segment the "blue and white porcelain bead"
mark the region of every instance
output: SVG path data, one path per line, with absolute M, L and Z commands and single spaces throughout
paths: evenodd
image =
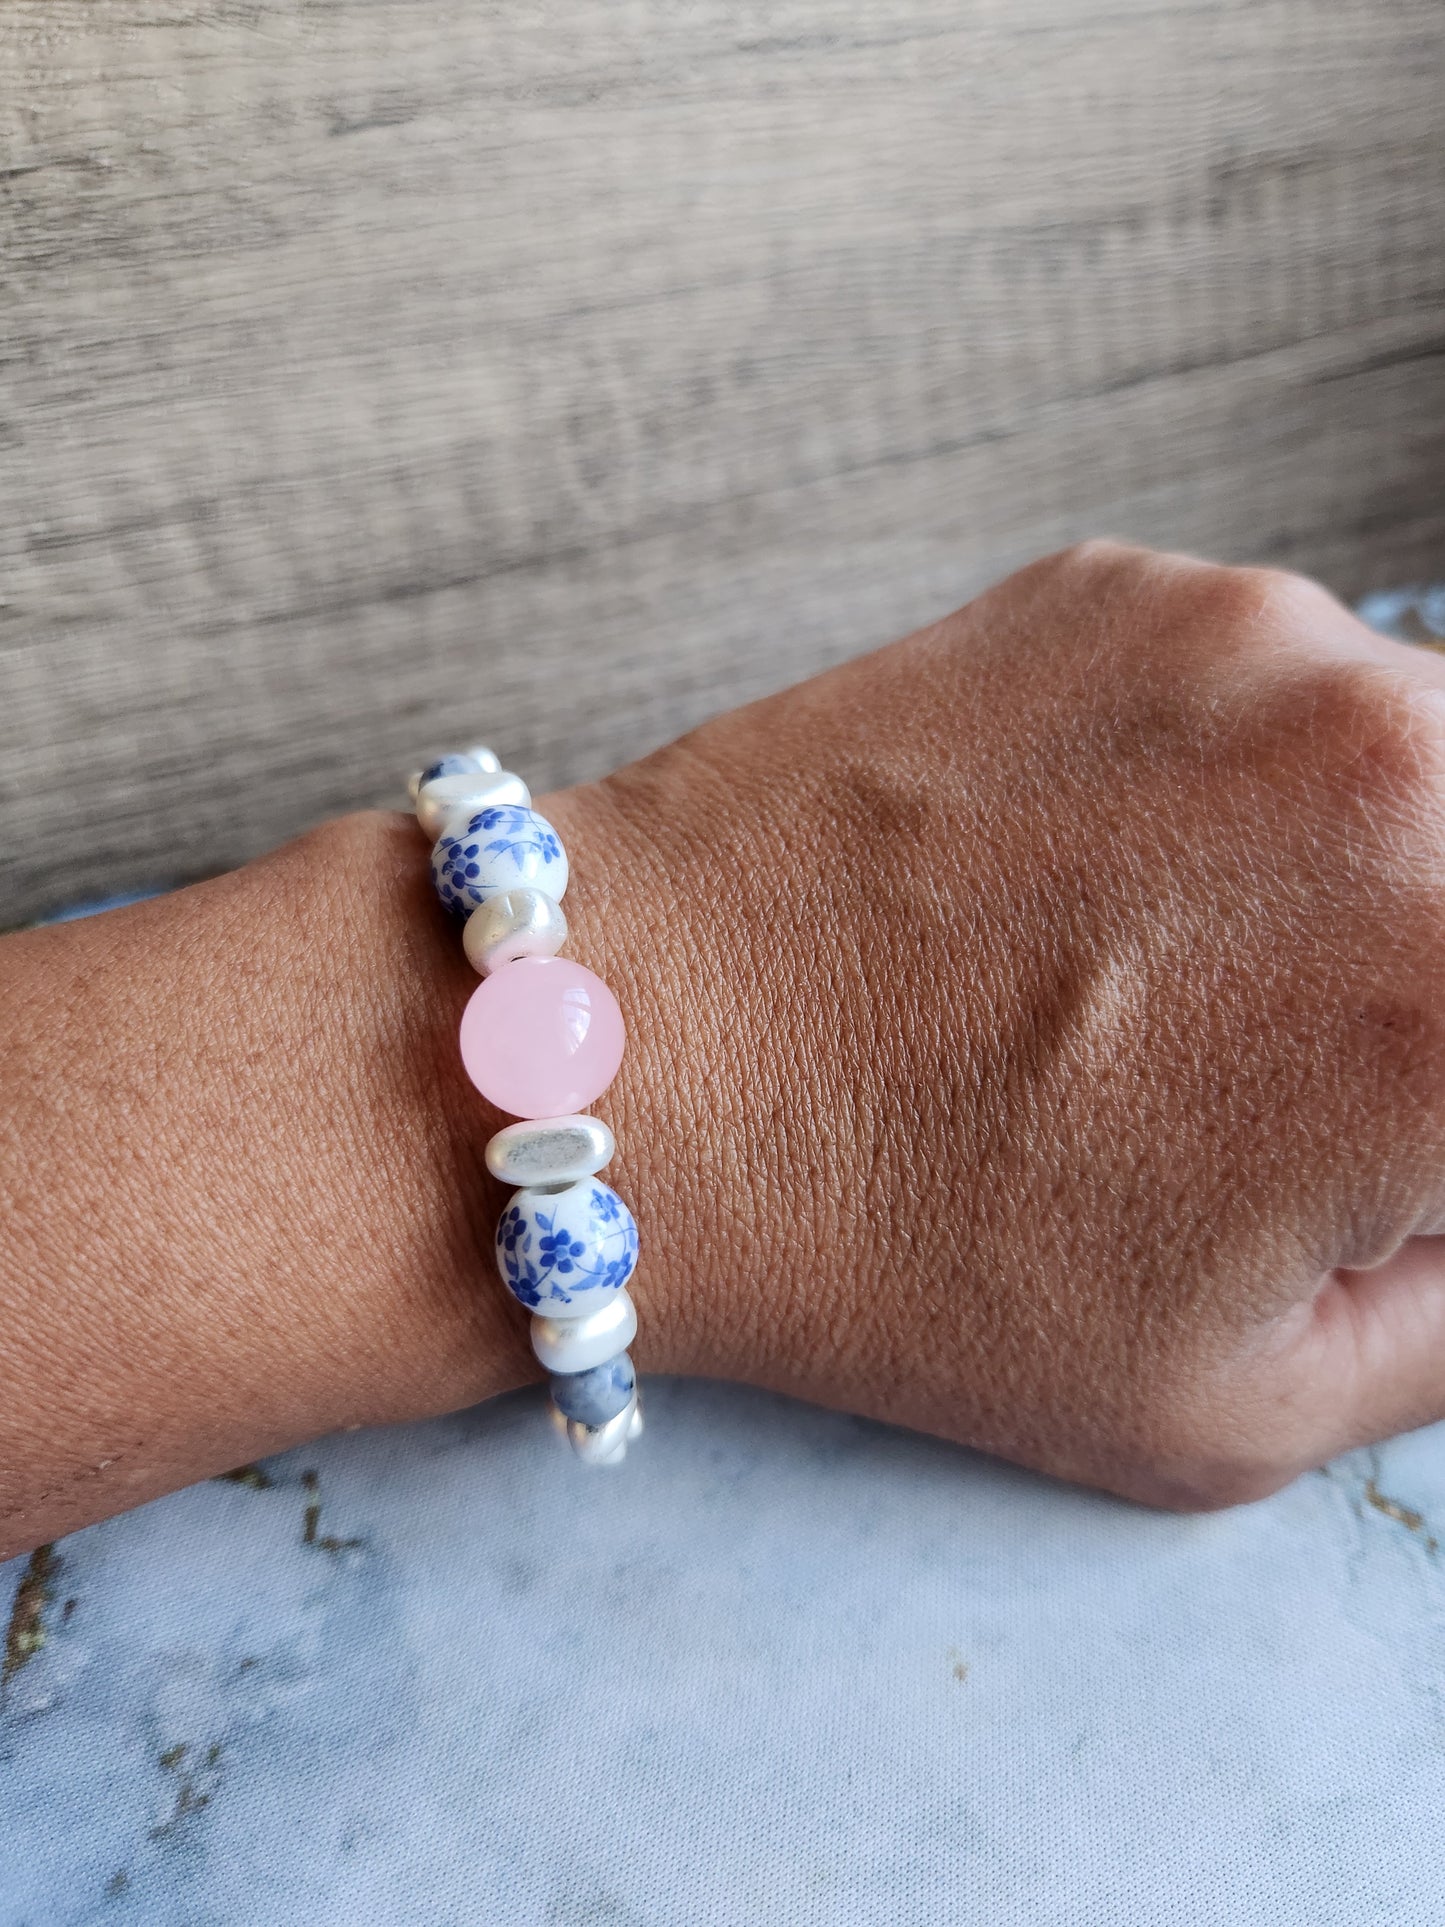
M 502 1214 L 496 1234 L 496 1262 L 504 1282 L 523 1305 L 555 1316 L 581 1316 L 623 1290 L 636 1266 L 638 1251 L 637 1229 L 631 1213 L 616 1192 L 593 1176 L 561 1189 L 522 1189 L 515 1193 Z
M 636 1385 L 635 1370 L 629 1356 L 625 1352 L 612 1359 L 581 1373 L 554 1376 L 549 1386 L 554 1404 L 568 1419 L 593 1427 L 603 1425 L 630 1404 Z
M 443 904 L 456 914 L 468 914 L 490 897 L 521 886 L 532 886 L 559 903 L 568 885 L 568 862 L 559 837 L 544 817 L 528 808 L 503 804 L 484 807 L 462 822 L 450 824 L 432 852 L 433 881 Z
M 442 777 L 479 773 L 485 767 L 471 751 L 447 753 L 433 760 L 420 772 L 418 787 Z
M 640 1405 L 635 1390 L 628 1405 L 612 1418 L 595 1427 L 573 1420 L 566 1421 L 566 1435 L 575 1453 L 584 1463 L 600 1466 L 618 1465 L 625 1456 L 628 1444 L 640 1431 Z
M 505 963 L 531 957 L 555 957 L 568 938 L 565 914 L 554 899 L 532 886 L 523 886 L 491 895 L 469 915 L 463 930 L 463 946 L 470 963 L 484 977 Z
M 616 1152 L 613 1133 L 603 1120 L 582 1113 L 564 1116 L 522 1120 L 503 1128 L 489 1140 L 485 1152 L 488 1169 L 500 1182 L 521 1187 L 569 1184 L 600 1171 Z
M 460 774 L 493 773 L 501 771 L 501 761 L 488 746 L 477 745 L 460 752 L 453 752 L 435 759 L 424 768 L 413 773 L 408 779 L 408 796 L 414 807 L 421 784 L 446 776 Z
M 530 793 L 524 780 L 512 773 L 475 771 L 447 774 L 422 781 L 415 802 L 417 820 L 423 832 L 433 843 L 461 817 L 471 815 L 490 805 L 530 806 Z
M 564 1317 L 535 1313 L 530 1322 L 530 1335 L 533 1352 L 549 1374 L 580 1374 L 626 1351 L 638 1330 L 637 1312 L 629 1292 L 625 1289 L 608 1297 L 597 1309 L 581 1317 Z

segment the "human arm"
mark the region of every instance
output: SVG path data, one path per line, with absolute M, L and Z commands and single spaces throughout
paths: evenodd
M 1438 663 L 1372 637 L 1323 593 L 1292 579 L 1101 547 L 1040 563 L 932 629 L 702 729 L 611 779 L 542 801 L 573 856 L 569 949 L 614 986 L 630 1025 L 625 1068 L 601 1105 L 618 1133 L 614 1178 L 641 1223 L 639 1367 L 738 1377 L 938 1432 L 1149 1501 L 1192 1506 L 1254 1496 L 1340 1448 L 1445 1410 L 1445 1299 L 1433 1235 L 1445 1222 L 1445 724 Z M 405 819 L 366 815 L 326 827 L 230 877 L 98 920 L 15 936 L 0 944 L 1 1514 L 10 1551 L 317 1431 L 451 1410 L 535 1377 L 522 1317 L 491 1274 L 490 1234 L 499 1200 L 481 1158 L 494 1118 L 459 1071 L 454 1031 L 473 979 L 426 881 L 425 847 Z

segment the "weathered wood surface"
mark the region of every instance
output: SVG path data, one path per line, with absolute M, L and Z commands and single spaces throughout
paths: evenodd
M 82 893 L 224 866 L 331 812 L 377 796 L 417 745 L 482 732 L 542 786 L 609 766 L 711 712 L 908 629 L 1033 553 L 1093 530 L 1310 568 L 1347 591 L 1440 569 L 1445 550 L 1444 8 L 1421 0 L 597 0 L 8 0 L 0 17 L 0 922 Z

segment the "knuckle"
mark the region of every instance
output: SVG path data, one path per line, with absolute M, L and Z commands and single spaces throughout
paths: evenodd
M 1136 560 L 1145 556 L 1148 552 L 1130 544 L 1108 537 L 1088 537 L 1069 545 L 1053 559 L 1067 567 L 1082 568 L 1104 565 L 1113 566 L 1124 560 Z
M 1327 615 L 1337 613 L 1337 606 L 1326 590 L 1304 576 L 1276 568 L 1207 566 L 1200 571 L 1193 585 L 1197 616 L 1224 640 L 1246 648 L 1269 649 L 1307 639 Z
M 1267 571 L 1246 568 L 1210 567 L 1193 584 L 1196 616 L 1212 629 L 1231 638 L 1241 633 L 1250 639 L 1263 632 L 1262 617 L 1271 600 Z
M 1271 863 L 1292 860 L 1317 877 L 1328 875 L 1346 903 L 1363 912 L 1388 910 L 1402 893 L 1420 908 L 1420 887 L 1445 895 L 1445 693 L 1414 682 L 1391 666 L 1363 658 L 1321 657 L 1279 666 L 1275 672 L 1229 681 L 1221 728 L 1212 739 L 1214 754 L 1246 778 L 1243 807 L 1262 841 L 1256 846 Z M 1208 697 L 1219 680 L 1206 675 L 1198 679 L 1205 716 L 1213 714 Z
M 1438 691 L 1408 683 L 1398 672 L 1372 662 L 1321 663 L 1307 677 L 1296 725 L 1318 748 L 1328 780 L 1347 803 L 1367 805 L 1375 827 L 1422 836 L 1437 849 L 1445 829 L 1445 702 Z
M 1059 579 L 1079 592 L 1085 592 L 1085 584 L 1095 591 L 1101 579 L 1140 576 L 1158 564 L 1160 558 L 1147 549 L 1108 537 L 1091 537 L 1079 541 L 1044 558 L 1039 566 L 1048 576 Z
M 1324 620 L 1338 615 L 1339 606 L 1333 596 L 1317 582 L 1296 572 L 1270 567 L 1239 570 L 1256 602 L 1256 621 L 1274 633 L 1288 638 L 1297 634 L 1308 635 Z

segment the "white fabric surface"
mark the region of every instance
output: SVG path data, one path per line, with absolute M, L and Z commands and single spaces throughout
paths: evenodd
M 270 1462 L 266 1488 L 212 1481 L 60 1542 L 42 1645 L 9 1679 L 0 1729 L 0 1919 L 10 1927 L 132 1920 L 178 1927 L 283 1927 L 284 1922 L 654 1926 L 1023 1927 L 1436 1927 L 1445 1917 L 1445 1552 L 1445 1426 L 1341 1463 L 1258 1506 L 1205 1518 L 1165 1517 L 1066 1488 L 948 1446 L 733 1387 L 654 1382 L 647 1438 L 617 1473 L 588 1473 L 557 1448 L 535 1393 L 417 1428 L 343 1436 Z M 0 1570 L 0 1610 L 22 1578 L 20 1560 Z

